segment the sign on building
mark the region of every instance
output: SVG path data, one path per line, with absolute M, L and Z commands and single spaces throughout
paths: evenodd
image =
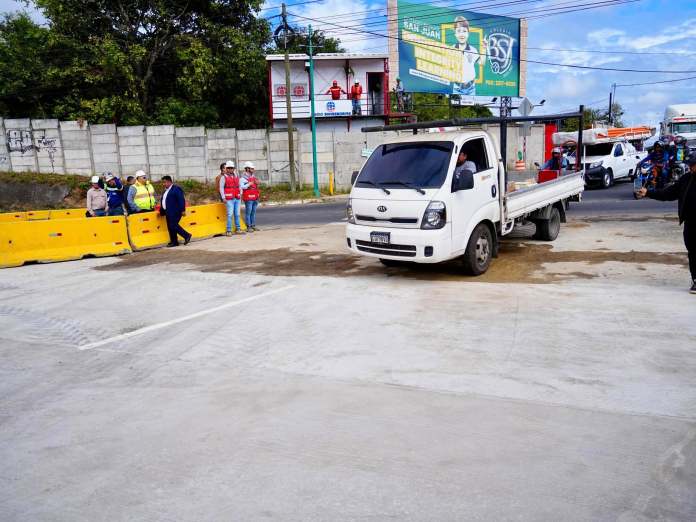
M 399 75 L 406 91 L 461 95 L 466 96 L 520 96 L 520 19 L 434 6 L 426 3 L 414 3 L 398 0 L 398 33 Z
M 315 103 L 315 117 L 343 117 L 352 115 L 352 100 L 337 100 L 321 101 L 317 100 Z
M 307 97 L 308 93 L 307 84 L 291 84 L 291 96 L 296 97 Z M 274 86 L 274 96 L 286 96 L 286 88 L 285 84 L 278 84 Z

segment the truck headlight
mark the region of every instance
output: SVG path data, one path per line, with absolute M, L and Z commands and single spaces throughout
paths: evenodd
M 603 160 L 599 160 L 601 161 L 592 162 L 590 165 L 590 168 L 594 168 L 601 167 L 603 164 Z
M 347 204 L 346 211 L 347 218 L 349 223 L 351 224 L 355 224 L 355 220 L 352 207 L 352 201 L 353 200 L 349 199 Z
M 428 206 L 425 211 L 421 225 L 421 229 L 439 229 L 444 227 L 446 223 L 446 208 L 444 202 L 438 201 L 432 201 Z

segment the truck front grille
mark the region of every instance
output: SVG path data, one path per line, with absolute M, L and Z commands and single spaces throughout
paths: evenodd
M 380 255 L 407 257 L 416 257 L 416 245 L 379 244 L 361 240 L 356 240 L 356 246 L 358 250 L 369 253 Z

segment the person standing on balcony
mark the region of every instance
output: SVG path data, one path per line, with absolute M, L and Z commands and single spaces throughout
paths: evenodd
M 352 110 L 353 115 L 362 115 L 361 110 L 360 99 L 362 95 L 363 91 L 362 87 L 357 79 L 356 79 L 354 84 L 351 88 Z

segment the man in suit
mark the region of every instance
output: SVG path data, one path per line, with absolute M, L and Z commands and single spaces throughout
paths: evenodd
M 177 185 L 173 184 L 171 176 L 165 175 L 161 179 L 164 185 L 165 189 L 161 199 L 160 214 L 165 216 L 170 237 L 170 243 L 166 246 L 174 247 L 179 245 L 177 235 L 181 235 L 184 239 L 184 246 L 190 242 L 192 235 L 182 228 L 179 223 L 185 210 L 185 199 L 183 189 Z

